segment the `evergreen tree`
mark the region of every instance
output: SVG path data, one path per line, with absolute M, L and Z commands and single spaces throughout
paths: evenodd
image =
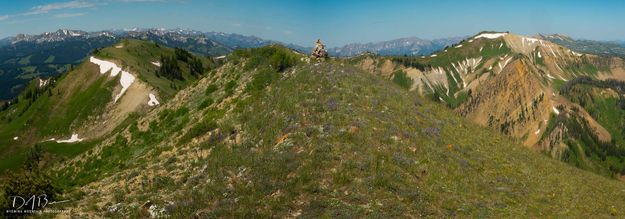
M 180 67 L 179 66 L 178 61 L 175 57 L 171 57 L 161 56 L 161 67 L 158 74 L 161 76 L 165 76 L 164 77 L 172 80 L 177 79 L 181 80 L 183 79 Z

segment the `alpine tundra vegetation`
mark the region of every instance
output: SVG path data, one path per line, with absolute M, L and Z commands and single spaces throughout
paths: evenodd
M 624 3 L 601 1 L 589 3 L 555 1 L 520 4 L 498 1 L 385 1 L 295 2 L 271 1 L 54 1 L 0 2 L 0 46 L 0 217 L 7 218 L 625 218 L 625 50 L 622 44 Z M 136 26 L 164 26 L 160 28 L 126 28 Z

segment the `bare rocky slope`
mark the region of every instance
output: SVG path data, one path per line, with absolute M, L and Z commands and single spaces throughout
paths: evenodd
M 623 102 L 622 89 L 615 82 L 625 80 L 623 59 L 579 53 L 546 40 L 500 32 L 484 32 L 467 39 L 449 48 L 429 56 L 413 57 L 386 57 L 364 56 L 352 58 L 351 62 L 363 69 L 383 76 L 396 81 L 406 81 L 409 89 L 445 103 L 461 115 L 473 121 L 519 139 L 527 146 L 544 152 L 582 168 L 617 177 L 625 172 L 623 158 L 619 155 L 625 147 L 622 136 L 623 125 L 613 125 L 614 122 L 623 120 L 623 107 L 618 103 Z M 601 86 L 605 92 L 617 93 L 616 95 L 600 97 L 590 100 L 591 104 L 575 102 L 570 100 L 580 98 L 568 94 L 560 89 L 575 84 L 575 78 L 585 77 L 615 86 Z M 604 106 L 610 111 L 606 114 L 597 109 L 598 105 Z

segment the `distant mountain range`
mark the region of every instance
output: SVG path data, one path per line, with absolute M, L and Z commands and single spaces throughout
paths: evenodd
M 201 32 L 193 30 L 183 29 L 169 29 L 155 28 L 143 29 L 135 28 L 133 29 L 121 29 L 91 32 L 76 30 L 61 29 L 55 32 L 47 32 L 36 35 L 31 35 L 19 34 L 14 37 L 5 38 L 0 45 L 6 46 L 11 45 L 17 46 L 21 44 L 29 45 L 42 44 L 54 42 L 58 45 L 68 41 L 82 41 L 91 42 L 95 39 L 109 39 L 113 43 L 118 41 L 118 39 L 125 38 L 148 40 L 176 47 L 188 47 L 187 49 L 201 54 L 210 55 L 222 55 L 240 47 L 256 47 L 266 45 L 271 42 L 256 37 L 214 32 Z
M 59 29 L 61 30 L 35 35 L 28 35 L 22 34 L 0 40 L 0 99 L 11 99 L 21 92 L 26 84 L 35 77 L 48 77 L 57 75 L 69 69 L 72 64 L 77 64 L 96 48 L 108 47 L 125 38 L 138 39 L 151 41 L 171 47 L 183 48 L 202 55 L 215 56 L 224 55 L 238 48 L 258 47 L 271 44 L 276 42 L 261 39 L 257 37 L 214 32 L 204 32 L 182 29 L 132 29 L 89 32 L 74 30 Z
M 388 56 L 407 55 L 427 55 L 459 42 L 467 37 L 456 37 L 430 40 L 426 40 L 415 37 L 409 37 L 407 38 L 403 38 L 387 41 L 371 43 L 356 43 L 345 45 L 346 46 L 332 48 L 328 50 L 329 54 L 335 56 L 353 56 L 361 54 L 365 52 L 370 52 L 375 54 Z
M 574 39 L 570 37 L 560 34 L 546 35 L 540 34 L 538 37 L 555 43 L 569 48 L 576 51 L 580 52 L 593 54 L 607 56 L 616 56 L 625 57 L 625 41 L 613 41 L 609 42 L 605 41 L 598 41 L 579 39 Z
M 221 56 L 241 48 L 255 48 L 273 44 L 280 44 L 306 54 L 313 48 L 305 46 L 264 39 L 254 36 L 217 32 L 204 32 L 186 29 L 140 28 L 131 29 L 119 29 L 91 32 L 63 29 L 53 32 L 47 32 L 35 35 L 20 34 L 0 40 L 0 99 L 11 99 L 21 92 L 26 84 L 35 77 L 51 77 L 68 70 L 73 64 L 77 64 L 96 48 L 108 47 L 125 38 L 152 41 L 170 47 L 182 48 L 201 55 L 212 56 Z M 468 37 L 454 37 L 430 40 L 426 40 L 415 37 L 408 37 L 393 40 L 369 43 L 354 43 L 339 47 L 328 48 L 328 52 L 332 56 L 346 57 L 353 56 L 368 52 L 384 56 L 424 56 L 444 49 L 463 40 Z M 544 39 L 570 48 L 579 52 L 603 55 L 611 55 L 625 57 L 625 48 L 616 42 L 604 42 L 585 40 L 576 40 L 566 36 L 565 35 L 539 35 Z
M 179 47 L 201 55 L 214 56 L 220 56 L 241 48 L 255 48 L 273 44 L 282 44 L 290 48 L 307 54 L 312 48 L 299 45 L 283 43 L 278 41 L 267 40 L 254 36 L 217 32 L 202 32 L 188 29 L 138 28 L 89 32 L 77 30 L 60 29 L 54 32 L 47 32 L 35 35 L 20 34 L 0 40 L 0 99 L 11 99 L 21 92 L 29 81 L 37 77 L 51 77 L 68 70 L 73 64 L 77 64 L 96 48 L 108 47 L 125 38 L 137 39 L 151 41 L 170 47 Z M 334 56 L 353 56 L 366 52 L 370 52 L 382 55 L 421 55 L 428 54 L 460 41 L 462 37 L 433 40 L 424 40 L 413 37 L 381 42 L 362 44 L 351 44 L 341 47 L 330 48 L 329 53 Z

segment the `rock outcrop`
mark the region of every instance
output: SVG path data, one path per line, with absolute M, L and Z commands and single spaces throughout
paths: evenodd
M 322 43 L 320 39 L 319 38 L 316 42 L 311 55 L 316 58 L 324 58 L 328 57 L 328 54 L 324 44 Z

